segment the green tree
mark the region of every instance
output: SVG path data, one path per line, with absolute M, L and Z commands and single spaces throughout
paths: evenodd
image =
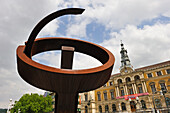
M 25 94 L 18 100 L 20 101 L 15 102 L 14 106 L 11 110 L 11 113 L 18 113 L 18 110 L 20 110 L 20 113 L 46 113 L 52 111 L 52 100 L 51 96 L 48 95 L 47 97 L 43 97 L 42 95 L 34 94 Z

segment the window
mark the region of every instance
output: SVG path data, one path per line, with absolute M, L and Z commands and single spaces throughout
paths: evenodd
M 136 109 L 136 105 L 134 101 L 130 101 L 130 105 L 131 109 Z
M 133 94 L 133 89 L 131 87 L 129 90 L 129 94 Z
M 101 101 L 101 96 L 100 92 L 97 93 L 98 101 Z
M 100 104 L 99 109 L 99 113 L 102 113 L 102 106 Z
M 119 84 L 123 83 L 122 82 L 121 78 L 120 80 L 119 78 L 117 82 L 119 83 L 117 84 Z
M 114 99 L 114 92 L 112 91 L 110 92 L 111 98 L 112 99 Z
M 150 85 L 152 92 L 153 93 L 157 92 L 156 91 L 155 84 L 154 82 L 151 82 Z
M 140 86 L 138 87 L 139 93 L 143 93 L 143 91 L 142 86 Z
M 121 104 L 122 110 L 122 111 L 126 110 L 126 104 L 122 102 Z
M 166 100 L 166 104 L 169 108 L 170 106 L 170 98 L 166 97 L 165 100 Z
M 162 108 L 162 105 L 160 99 L 155 99 L 155 102 L 156 108 Z
M 137 74 L 134 78 L 136 80 L 140 80 L 140 78 Z
M 108 105 L 105 105 L 105 113 L 109 113 L 109 109 Z
M 170 74 L 170 69 L 168 69 L 166 70 L 167 74 Z
M 161 76 L 162 75 L 161 71 L 157 71 L 159 72 L 156 72 L 158 76 Z
M 146 104 L 144 100 L 141 100 L 142 109 L 146 109 Z
M 114 85 L 113 84 L 113 82 L 109 82 L 110 86 Z
M 107 92 L 104 92 L 104 99 L 107 100 Z
M 126 79 L 126 83 L 130 82 L 131 80 L 128 76 Z
M 161 89 L 162 91 L 166 91 L 167 90 L 165 84 L 166 83 L 160 83 Z
M 147 75 L 149 79 L 150 78 L 152 77 L 152 73 L 148 73 Z
M 88 94 L 85 94 L 85 101 L 88 101 Z
M 155 93 L 156 91 L 155 85 L 156 84 L 152 85 L 151 86 L 152 93 Z
M 114 104 L 112 104 L 112 111 L 115 112 L 116 110 L 116 105 Z
M 103 87 L 106 87 L 106 84 L 104 84 Z
M 124 90 L 123 89 L 119 90 L 121 91 L 121 96 L 122 96 L 126 95 L 124 94 Z

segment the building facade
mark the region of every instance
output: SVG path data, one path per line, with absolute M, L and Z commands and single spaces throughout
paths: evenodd
M 83 93 L 79 94 L 81 95 L 81 103 L 80 110 L 81 108 L 81 113 L 111 113 L 118 112 L 122 113 L 143 112 L 161 112 L 165 111 L 167 112 L 170 106 L 170 60 L 168 61 L 136 69 L 133 69 L 128 56 L 127 51 L 124 47 L 123 43 L 121 43 L 121 50 L 120 52 L 121 56 L 121 60 L 120 73 L 115 74 L 111 76 L 110 80 L 103 86 L 100 88 L 93 91 Z

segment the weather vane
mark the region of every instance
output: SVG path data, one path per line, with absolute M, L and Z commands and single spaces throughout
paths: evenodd
M 83 13 L 85 9 L 77 8 L 68 8 L 61 10 L 57 11 L 49 15 L 40 21 L 35 27 L 31 33 L 29 37 L 27 42 L 23 45 L 18 46 L 17 51 L 17 65 L 18 71 L 21 77 L 27 82 L 32 85 L 41 89 L 47 90 L 56 93 L 55 100 L 55 113 L 76 113 L 78 101 L 78 93 L 90 91 L 98 88 L 104 85 L 110 78 L 115 59 L 112 53 L 106 49 L 100 46 L 93 43 L 81 40 L 69 38 L 57 37 L 51 37 L 41 38 L 35 39 L 38 34 L 43 27 L 48 23 L 54 19 L 61 16 L 73 14 L 74 15 Z M 47 66 L 33 61 L 31 57 L 39 53 L 47 51 L 51 51 L 52 50 L 62 50 L 61 61 L 61 69 Z M 93 68 L 89 69 L 77 70 L 72 70 L 73 59 L 74 51 L 86 54 L 91 56 L 95 58 L 100 61 L 103 65 Z

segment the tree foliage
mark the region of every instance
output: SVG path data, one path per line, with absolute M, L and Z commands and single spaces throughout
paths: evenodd
M 34 94 L 24 94 L 20 99 L 19 101 L 15 103 L 13 108 L 11 109 L 11 113 L 18 113 L 19 108 L 20 109 L 20 113 L 46 113 L 52 111 L 52 100 L 51 96 L 48 95 L 47 97 L 43 97 L 42 95 Z

